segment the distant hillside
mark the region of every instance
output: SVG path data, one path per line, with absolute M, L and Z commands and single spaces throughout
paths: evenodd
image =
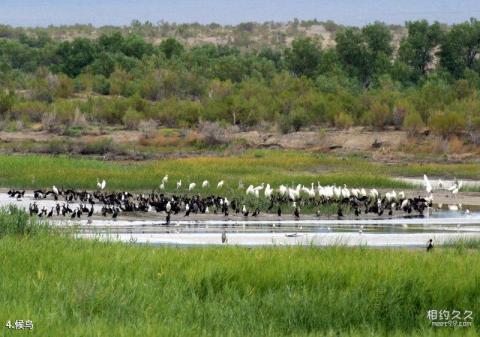
M 44 34 L 55 40 L 66 41 L 72 41 L 79 36 L 91 39 L 95 39 L 104 34 L 108 34 L 119 31 L 125 34 L 135 33 L 141 36 L 150 43 L 157 44 L 170 37 L 174 37 L 185 45 L 193 46 L 208 43 L 230 45 L 244 49 L 258 49 L 265 46 L 278 47 L 289 47 L 294 39 L 304 37 L 310 37 L 320 45 L 326 48 L 335 46 L 335 32 L 346 28 L 331 21 L 321 22 L 316 20 L 304 21 L 295 20 L 287 23 L 273 22 L 258 23 L 247 22 L 234 26 L 224 26 L 213 23 L 208 25 L 203 25 L 195 23 L 189 24 L 179 24 L 164 22 L 153 24 L 149 22 L 142 23 L 137 21 L 132 22 L 131 26 L 115 27 L 111 26 L 97 27 L 90 25 L 52 26 L 45 28 L 16 28 L 8 26 L 0 26 L 0 37 L 14 38 L 24 33 L 30 36 L 35 36 L 39 34 Z M 407 31 L 405 27 L 390 25 L 394 44 L 397 46 Z

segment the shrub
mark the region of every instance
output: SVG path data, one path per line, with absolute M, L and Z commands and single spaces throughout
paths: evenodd
M 54 91 L 54 96 L 60 98 L 66 98 L 71 97 L 74 91 L 74 83 L 72 79 L 71 80 L 68 76 L 61 74 L 58 78 Z
M 144 139 L 150 139 L 155 137 L 157 129 L 157 123 L 153 120 L 149 120 L 147 121 L 141 121 L 138 126 L 138 128 L 141 132 Z
M 208 145 L 213 145 L 224 144 L 228 141 L 225 128 L 221 127 L 218 122 L 204 122 L 199 125 L 199 132 L 203 135 L 205 144 Z
M 0 90 L 0 114 L 4 114 L 9 111 L 13 106 L 15 102 L 15 94 L 13 91 L 9 91 L 5 92 Z
M 364 115 L 364 122 L 368 125 L 372 126 L 379 129 L 383 129 L 386 125 L 391 124 L 391 119 L 392 115 L 390 109 L 388 105 L 384 103 L 374 102 L 371 107 Z
M 23 102 L 19 102 L 15 103 L 11 110 L 10 114 L 12 118 L 18 119 L 23 118 L 27 118 L 32 122 L 38 123 L 42 121 L 43 114 L 47 112 L 49 108 L 48 104 L 44 102 L 38 101 L 27 101 Z
M 104 155 L 109 153 L 113 153 L 117 151 L 117 147 L 114 142 L 112 138 L 108 137 L 85 145 L 85 147 L 80 150 L 81 155 L 82 154 L 93 155 Z
M 94 78 L 92 90 L 97 93 L 103 95 L 108 95 L 110 92 L 110 84 L 109 80 L 102 75 L 98 75 Z
M 459 113 L 451 111 L 441 112 L 434 115 L 431 122 L 433 130 L 439 134 L 444 138 L 448 138 L 454 135 L 460 135 L 465 129 L 466 124 L 465 122 L 465 118 Z
M 130 130 L 137 129 L 141 120 L 142 120 L 143 116 L 141 113 L 131 108 L 129 108 L 125 113 L 122 119 L 122 121 L 125 127 Z
M 412 136 L 418 133 L 424 126 L 423 120 L 422 119 L 420 115 L 417 111 L 410 111 L 406 116 L 404 119 L 403 125 L 408 134 Z
M 335 117 L 335 122 L 334 120 L 335 127 L 339 128 L 344 129 L 350 128 L 353 124 L 353 118 L 348 114 L 344 112 L 342 112 L 336 116 Z
M 41 122 L 43 130 L 46 130 L 50 132 L 54 132 L 59 130 L 59 127 L 57 119 L 57 115 L 55 112 L 49 111 L 51 112 L 46 112 L 42 115 L 42 119 Z

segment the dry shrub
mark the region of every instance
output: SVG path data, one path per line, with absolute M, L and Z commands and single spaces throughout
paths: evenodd
M 72 124 L 72 126 L 77 127 L 87 127 L 88 125 L 88 123 L 85 116 L 80 110 L 77 106 L 74 112 L 74 116 Z
M 141 121 L 138 126 L 138 130 L 142 133 L 141 137 L 145 139 L 151 139 L 155 137 L 157 133 L 157 125 L 156 121 L 152 120 L 147 120 L 149 121 Z
M 59 130 L 59 123 L 57 118 L 57 114 L 55 112 L 49 111 L 51 112 L 46 112 L 42 115 L 42 119 L 41 121 L 43 130 L 46 130 L 50 132 L 54 132 Z
M 464 146 L 464 142 L 462 140 L 455 136 L 452 136 L 448 142 L 448 152 L 451 153 L 461 153 L 465 152 Z
M 225 128 L 221 126 L 218 122 L 201 122 L 199 126 L 199 133 L 203 136 L 205 144 L 209 145 L 213 145 L 224 144 L 228 142 L 227 134 Z

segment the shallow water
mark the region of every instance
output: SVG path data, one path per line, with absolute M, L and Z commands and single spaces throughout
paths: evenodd
M 165 215 L 152 212 L 136 217 L 121 217 L 115 220 L 98 216 L 91 219 L 82 219 L 54 218 L 50 219 L 56 226 L 63 227 L 78 226 L 80 232 L 79 237 L 152 244 L 185 245 L 204 245 L 221 244 L 221 232 L 226 231 L 229 244 L 253 246 L 262 245 L 330 245 L 334 244 L 403 247 L 423 246 L 431 237 L 437 245 L 456 238 L 476 237 L 480 239 L 480 212 L 475 211 L 469 214 L 462 211 L 442 211 L 433 211 L 426 217 L 408 217 L 356 219 L 318 219 L 313 217 L 296 221 L 287 216 L 281 219 L 273 215 L 264 216 L 256 220 L 233 217 L 227 220 L 221 215 L 205 215 L 190 219 L 180 216 L 173 218 L 169 227 L 164 224 Z M 11 204 L 26 208 L 32 201 L 33 195 L 29 194 L 21 201 L 10 198 L 3 192 L 0 196 L 0 206 Z M 44 206 L 49 209 L 57 204 L 54 200 L 45 199 L 37 202 L 40 208 Z M 96 204 L 94 212 L 100 212 L 101 206 Z

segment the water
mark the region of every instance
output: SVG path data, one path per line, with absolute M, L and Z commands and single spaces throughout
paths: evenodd
M 50 218 L 54 225 L 61 227 L 77 226 L 79 230 L 79 237 L 159 245 L 214 245 L 221 244 L 221 232 L 226 231 L 229 244 L 253 246 L 262 245 L 316 245 L 321 246 L 334 244 L 401 247 L 423 247 L 431 237 L 437 245 L 456 238 L 480 238 L 480 211 L 474 211 L 468 215 L 462 211 L 441 211 L 433 211 L 426 217 L 409 217 L 354 219 L 320 219 L 313 217 L 302 216 L 302 220 L 296 220 L 289 216 L 285 216 L 280 219 L 274 215 L 267 215 L 255 220 L 234 216 L 227 220 L 221 215 L 203 215 L 187 218 L 182 215 L 173 217 L 169 227 L 164 224 L 165 215 L 151 212 L 133 217 L 120 216 L 117 220 L 96 216 L 89 219 Z M 10 198 L 4 193 L 0 193 L 0 206 L 11 204 L 26 208 L 33 200 L 33 195 L 27 193 L 25 198 L 20 201 Z M 55 200 L 47 200 L 36 201 L 40 208 L 44 206 L 48 209 L 56 205 Z M 100 213 L 101 206 L 96 204 L 95 212 Z M 73 203 L 72 208 L 77 206 Z

